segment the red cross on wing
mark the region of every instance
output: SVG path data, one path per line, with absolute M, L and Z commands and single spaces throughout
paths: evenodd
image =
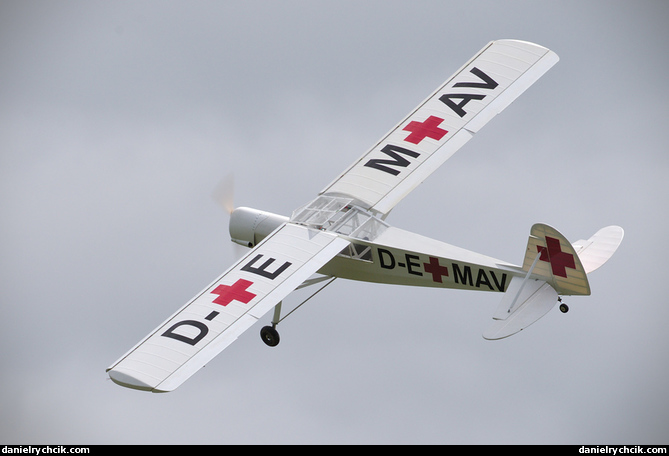
M 254 283 L 243 279 L 238 279 L 233 285 L 220 285 L 214 289 L 211 293 L 220 295 L 212 302 L 224 306 L 228 306 L 233 300 L 241 302 L 245 304 L 249 303 L 256 295 L 246 290 Z
M 431 116 L 423 122 L 412 121 L 402 130 L 412 132 L 405 139 L 405 141 L 415 144 L 419 144 L 424 138 L 428 137 L 437 141 L 442 139 L 449 131 L 438 127 L 445 120 L 435 116 Z

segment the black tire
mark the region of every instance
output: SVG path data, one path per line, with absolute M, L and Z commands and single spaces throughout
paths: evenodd
M 279 344 L 280 340 L 279 334 L 274 327 L 270 326 L 266 326 L 261 329 L 260 334 L 261 338 L 266 345 L 273 347 Z
M 569 309 L 569 308 L 566 304 L 562 303 L 559 306 L 560 311 L 563 313 L 567 313 Z

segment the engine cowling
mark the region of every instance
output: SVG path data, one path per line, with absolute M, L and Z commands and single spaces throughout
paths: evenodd
M 235 208 L 230 217 L 229 230 L 232 241 L 246 247 L 254 247 L 273 231 L 284 223 L 288 221 L 288 217 L 283 216 L 267 212 L 245 207 Z

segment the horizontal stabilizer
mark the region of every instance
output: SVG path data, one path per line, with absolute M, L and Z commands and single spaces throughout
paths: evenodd
M 545 281 L 515 276 L 511 281 L 506 292 L 493 317 L 495 323 L 482 334 L 485 339 L 494 340 L 505 338 L 518 332 L 530 325 L 546 314 L 558 302 L 558 295 L 554 288 Z
M 573 246 L 586 272 L 589 273 L 597 269 L 610 259 L 621 243 L 624 235 L 623 229 L 618 226 L 608 226 L 600 230 L 587 240 L 580 240 L 573 243 Z

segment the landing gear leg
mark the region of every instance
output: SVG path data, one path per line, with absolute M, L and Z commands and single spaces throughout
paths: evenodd
M 289 312 L 281 319 L 281 308 L 282 304 L 281 300 L 274 308 L 274 314 L 271 322 L 271 326 L 266 326 L 261 329 L 260 334 L 262 339 L 265 344 L 271 347 L 278 345 L 280 340 L 278 332 L 276 328 L 279 322 L 286 318 L 308 301 L 314 296 L 335 280 L 335 277 L 327 276 L 316 278 L 305 281 L 298 289 L 328 280 L 325 284 Z
M 261 338 L 266 345 L 273 347 L 279 344 L 280 340 L 279 334 L 276 327 L 280 320 L 281 306 L 282 302 L 279 302 L 275 307 L 274 311 L 274 315 L 270 326 L 266 326 L 261 329 L 260 334 Z
M 567 313 L 569 311 L 569 307 L 564 303 L 562 301 L 560 297 L 558 297 L 559 306 L 559 310 L 563 313 Z

